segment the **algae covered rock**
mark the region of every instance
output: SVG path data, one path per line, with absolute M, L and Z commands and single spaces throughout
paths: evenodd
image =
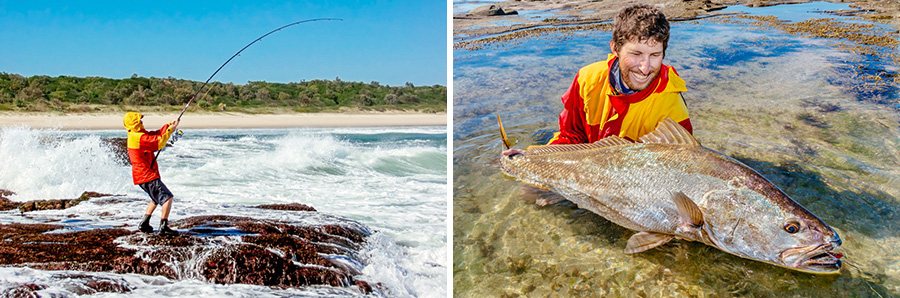
M 164 237 L 117 228 L 57 233 L 46 233 L 63 227 L 59 225 L 45 224 L 0 224 L 0 255 L 0 266 L 18 266 L 44 270 L 75 270 L 93 272 L 131 273 L 162 276 L 172 279 L 197 279 L 220 284 L 249 284 L 282 287 L 296 287 L 322 285 L 341 287 L 353 287 L 364 293 L 373 292 L 373 285 L 356 279 L 363 267 L 358 254 L 370 232 L 363 227 L 333 225 L 303 226 L 282 222 L 235 216 L 212 215 L 191 217 L 172 222 L 171 226 L 182 232 L 176 237 Z M 90 291 L 107 292 L 121 292 L 129 290 L 115 283 L 96 281 Z M 29 287 L 15 289 L 21 292 L 29 292 Z
M 469 12 L 470 15 L 485 16 L 502 16 L 507 15 L 518 14 L 518 12 L 514 10 L 512 11 L 506 11 L 501 7 L 497 5 L 483 5 L 485 6 L 480 6 L 473 9 Z
M 18 205 L 19 210 L 24 213 L 25 212 L 56 209 L 67 209 L 91 198 L 99 197 L 112 196 L 109 194 L 105 194 L 94 192 L 86 191 L 79 198 L 73 199 L 36 200 L 30 201 Z

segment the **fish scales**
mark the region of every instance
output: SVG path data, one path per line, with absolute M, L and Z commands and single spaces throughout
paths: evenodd
M 727 182 L 695 169 L 706 169 L 695 165 L 702 163 L 712 166 L 722 163 L 712 156 L 705 162 L 701 162 L 697 155 L 704 155 L 700 150 L 688 150 L 653 144 L 637 144 L 631 145 L 599 148 L 588 150 L 532 156 L 527 156 L 521 162 L 521 169 L 530 173 L 522 180 L 534 184 L 547 184 L 554 185 L 553 189 L 567 197 L 582 208 L 590 210 L 620 225 L 633 230 L 655 229 L 674 232 L 674 223 L 678 217 L 674 204 L 661 204 L 657 202 L 668 202 L 669 191 L 681 190 L 691 198 L 699 198 L 695 202 L 702 206 L 705 202 L 705 194 L 699 190 L 725 188 Z M 702 182 L 707 187 L 688 187 Z M 648 221 L 643 217 L 652 217 L 659 220 Z M 644 185 L 657 186 L 649 188 Z
M 530 184 L 559 193 L 579 207 L 595 213 L 614 223 L 638 232 L 630 240 L 625 252 L 638 252 L 655 247 L 675 238 L 701 242 L 739 256 L 811 273 L 833 273 L 840 269 L 840 260 L 829 252 L 840 245 L 841 240 L 833 229 L 797 203 L 753 169 L 732 158 L 702 146 L 685 130 L 671 119 L 667 119 L 641 143 L 632 143 L 613 137 L 592 144 L 539 146 L 529 148 L 525 153 L 501 157 L 501 171 Z

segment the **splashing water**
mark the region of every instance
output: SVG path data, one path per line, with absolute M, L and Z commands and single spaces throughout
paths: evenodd
M 350 221 L 362 223 L 374 232 L 360 253 L 363 263 L 360 279 L 385 285 L 387 296 L 441 297 L 446 294 L 447 146 L 445 127 L 411 127 L 406 128 L 275 129 L 261 130 L 208 130 L 186 131 L 185 136 L 158 156 L 162 179 L 175 195 L 171 218 L 175 220 L 198 215 L 235 215 L 305 224 L 346 224 Z M 76 131 L 34 130 L 24 127 L 3 127 L 0 132 L 0 187 L 17 193 L 8 198 L 18 202 L 40 199 L 75 198 L 85 191 L 125 195 L 123 202 L 116 204 L 97 204 L 89 200 L 70 209 L 32 212 L 23 218 L 16 210 L 0 213 L 0 223 L 32 223 L 52 221 L 63 226 L 65 231 L 116 227 L 128 222 L 135 229 L 148 199 L 145 193 L 132 183 L 130 166 L 117 163 L 113 152 L 102 139 L 125 136 L 123 131 Z M 189 274 L 192 264 L 172 264 L 182 269 L 184 279 L 172 281 L 164 278 L 100 273 L 81 274 L 98 278 L 123 280 L 132 287 L 130 293 L 109 295 L 133 296 L 196 295 L 203 292 L 276 297 L 293 296 L 359 296 L 357 291 L 328 287 L 277 290 L 258 286 L 205 284 Z M 6 274 L 0 274 L 0 288 L 9 288 L 27 282 L 48 285 L 40 294 L 67 296 L 78 292 L 57 283 L 82 284 L 87 281 L 64 274 L 20 268 L 1 268 Z M 262 204 L 296 203 L 312 206 L 320 212 L 304 215 L 246 207 Z

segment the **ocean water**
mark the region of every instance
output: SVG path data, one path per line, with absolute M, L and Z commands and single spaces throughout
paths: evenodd
M 854 52 L 852 41 L 792 35 L 774 26 L 759 26 L 752 20 L 719 17 L 673 23 L 665 64 L 673 66 L 688 85 L 684 94 L 696 137 L 707 147 L 736 158 L 754 168 L 841 235 L 844 266 L 840 275 L 812 275 L 740 258 L 696 242 L 677 241 L 637 254 L 624 254 L 625 241 L 634 233 L 565 201 L 555 205 L 537 206 L 534 200 L 558 197 L 551 192 L 539 191 L 503 175 L 498 168 L 501 145 L 497 122 L 498 113 L 516 148 L 545 143 L 558 128 L 558 116 L 563 107 L 560 100 L 579 68 L 607 57 L 610 32 L 595 31 L 553 34 L 486 46 L 476 50 L 454 49 L 453 182 L 453 290 L 455 296 L 492 297 L 890 297 L 900 296 L 900 172 L 900 111 L 897 75 L 896 46 L 876 48 L 879 57 Z M 730 9 L 754 16 L 773 15 L 788 24 L 812 18 L 837 19 L 839 26 L 870 25 L 864 32 L 874 36 L 887 34 L 896 40 L 895 25 L 813 11 L 848 9 L 847 4 L 809 3 L 759 9 L 735 6 Z
M 172 147 L 166 149 L 159 157 L 162 179 L 175 195 L 170 221 L 200 215 L 233 215 L 300 223 L 328 223 L 363 226 L 373 233 L 360 254 L 363 267 L 359 280 L 383 284 L 387 290 L 374 295 L 392 297 L 445 297 L 447 292 L 447 144 L 445 127 L 385 127 L 381 128 L 320 128 L 225 130 L 190 130 Z M 111 150 L 102 144 L 103 138 L 124 137 L 124 131 L 77 131 L 37 130 L 24 127 L 2 127 L 0 131 L 0 188 L 17 192 L 9 199 L 16 201 L 43 199 L 75 198 L 87 190 L 142 199 L 116 204 L 98 205 L 88 201 L 69 209 L 33 212 L 21 217 L 16 210 L 0 213 L 0 223 L 32 223 L 53 221 L 64 226 L 64 231 L 114 227 L 127 223 L 135 230 L 148 200 L 146 194 L 132 183 L 130 166 L 117 163 Z M 170 280 L 163 277 L 98 273 L 40 271 L 24 268 L 0 267 L 0 292 L 25 282 L 48 286 L 39 294 L 56 297 L 74 296 L 75 276 L 87 275 L 126 282 L 133 290 L 126 294 L 105 293 L 101 296 L 157 297 L 166 296 L 220 297 L 363 296 L 358 292 L 344 288 L 316 287 L 297 289 L 279 289 L 249 285 L 215 285 L 195 279 Z M 275 203 L 301 203 L 317 208 L 319 214 L 315 216 L 252 208 L 248 206 Z M 158 207 L 151 222 L 156 227 L 159 217 Z

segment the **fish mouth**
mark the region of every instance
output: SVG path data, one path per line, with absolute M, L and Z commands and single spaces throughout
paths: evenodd
M 826 271 L 835 271 L 840 269 L 842 263 L 838 256 L 830 252 L 826 251 L 808 258 L 802 261 L 801 266 L 806 267 L 812 267 L 819 268 Z
M 838 273 L 841 267 L 842 263 L 840 259 L 842 255 L 831 252 L 835 247 L 830 243 L 826 243 L 815 247 L 811 249 L 802 248 L 790 249 L 783 253 L 783 260 L 793 269 L 813 273 L 821 274 Z

